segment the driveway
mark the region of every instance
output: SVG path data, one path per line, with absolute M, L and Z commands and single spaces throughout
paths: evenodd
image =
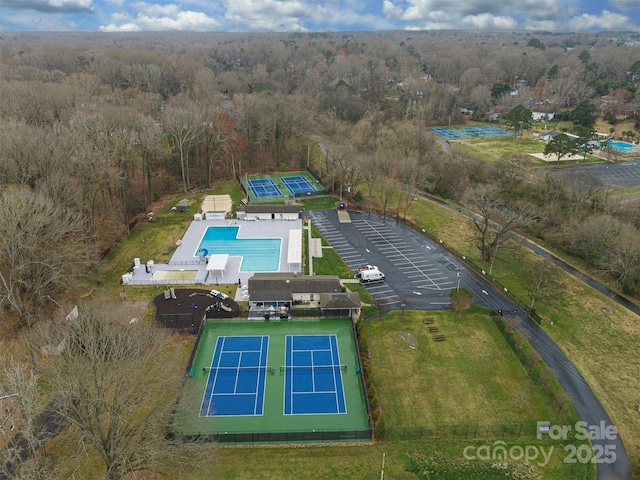
M 366 285 L 367 290 L 377 299 L 388 304 L 391 309 L 429 310 L 450 308 L 449 291 L 458 286 L 458 282 L 473 293 L 474 303 L 512 314 L 517 328 L 524 334 L 555 374 L 563 388 L 570 398 L 581 420 L 589 426 L 613 427 L 613 423 L 586 381 L 558 346 L 534 321 L 480 275 L 468 269 L 451 254 L 436 243 L 401 223 L 373 214 L 349 211 L 352 223 L 340 223 L 336 210 L 302 212 L 312 222 L 353 271 L 365 264 L 377 265 L 387 276 L 384 282 Z M 621 480 L 632 479 L 631 466 L 623 444 L 619 436 L 609 439 L 596 439 L 592 441 L 596 452 L 615 452 L 615 461 L 608 463 L 597 463 L 597 480 L 612 479 Z M 599 460 L 606 460 L 605 456 L 600 455 Z

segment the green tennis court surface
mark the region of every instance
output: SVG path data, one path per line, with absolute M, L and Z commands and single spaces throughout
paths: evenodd
M 223 442 L 258 443 L 357 441 L 371 441 L 371 433 L 352 325 L 348 318 L 298 321 L 208 321 L 195 354 L 191 376 L 187 378 L 176 415 L 175 432 L 184 438 L 204 437 Z
M 304 172 L 294 172 L 247 176 L 242 179 L 243 184 L 251 202 L 257 203 L 266 202 L 283 201 L 298 196 L 304 196 L 323 192 L 323 187 L 310 173 Z

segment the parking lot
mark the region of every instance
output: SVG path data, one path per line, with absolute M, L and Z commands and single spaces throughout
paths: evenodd
M 574 167 L 569 167 L 558 169 L 544 169 L 554 177 L 558 177 L 570 182 L 574 178 L 576 173 L 586 173 L 602 181 L 605 186 L 609 188 L 624 188 L 640 186 L 640 160 L 602 164 L 585 165 Z
M 512 302 L 480 275 L 471 270 L 436 242 L 395 220 L 368 213 L 349 211 L 351 223 L 340 223 L 336 210 L 303 212 L 308 217 L 354 273 L 362 266 L 368 264 L 377 266 L 386 276 L 385 281 L 364 285 L 376 301 L 387 304 L 390 309 L 433 310 L 450 308 L 449 292 L 458 286 L 465 287 L 473 293 L 473 303 L 508 312 L 517 312 L 516 318 L 522 314 Z
M 366 285 L 367 289 L 377 301 L 388 304 L 392 308 L 401 308 L 402 304 L 411 309 L 441 309 L 450 307 L 449 293 L 451 289 L 457 286 L 458 279 L 462 280 L 463 266 L 451 255 L 432 241 L 393 220 L 358 212 L 349 212 L 353 223 L 339 223 L 337 216 L 335 211 L 315 211 L 307 213 L 313 223 L 354 273 L 365 264 L 376 265 L 386 276 L 385 281 Z

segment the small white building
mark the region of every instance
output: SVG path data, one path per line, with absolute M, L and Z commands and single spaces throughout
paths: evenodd
M 546 142 L 550 141 L 553 138 L 562 133 L 564 133 L 567 137 L 575 139 L 581 138 L 577 136 L 576 135 L 564 132 L 552 131 L 548 131 L 550 132 L 546 132 L 542 137 L 542 140 Z
M 532 120 L 535 122 L 547 122 L 552 121 L 555 115 L 555 111 L 547 110 L 539 110 L 537 109 L 532 111 Z

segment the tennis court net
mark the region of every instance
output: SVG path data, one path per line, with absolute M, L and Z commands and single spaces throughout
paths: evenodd
M 295 371 L 307 371 L 311 372 L 316 371 L 336 371 L 338 370 L 343 371 L 347 371 L 347 365 L 341 364 L 337 364 L 333 365 L 312 365 L 306 366 L 302 365 L 300 366 L 296 365 L 292 366 L 280 366 L 280 372 Z
M 273 373 L 275 371 L 274 367 L 270 366 L 239 366 L 237 367 L 203 367 L 202 370 L 204 372 L 209 372 L 213 370 L 216 371 L 222 371 L 231 372 L 235 371 L 239 372 L 254 371 L 260 371 L 264 370 L 264 371 Z

